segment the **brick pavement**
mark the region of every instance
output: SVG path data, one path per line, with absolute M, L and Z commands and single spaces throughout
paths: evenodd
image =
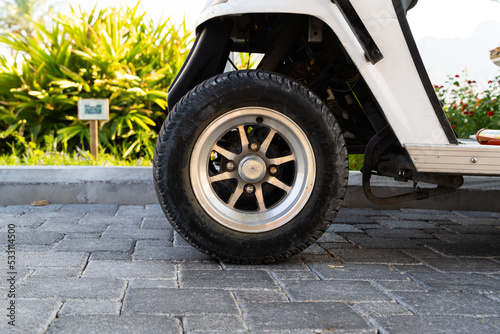
M 273 265 L 241 266 L 218 262 L 198 252 L 173 232 L 158 206 L 67 205 L 0 207 L 0 241 L 6 246 L 9 224 L 15 224 L 16 246 L 15 322 L 17 331 L 31 333 L 323 333 L 500 333 L 500 213 L 418 210 L 342 209 L 336 220 L 325 235 L 306 251 L 286 262 Z M 12 331 L 13 327 L 8 324 L 8 280 L 7 255 L 3 247 L 0 286 L 2 293 L 0 332 Z

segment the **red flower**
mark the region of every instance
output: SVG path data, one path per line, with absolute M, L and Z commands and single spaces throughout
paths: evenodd
M 489 79 L 488 84 L 491 84 L 493 82 L 490 80 Z
M 473 117 L 474 116 L 474 112 L 472 111 L 470 111 L 469 114 L 470 117 Z
M 460 76 L 459 75 L 455 75 L 455 78 L 459 78 Z
M 488 114 L 489 117 L 491 117 L 495 114 L 494 111 L 489 111 Z
M 468 111 L 462 111 L 463 116 L 464 115 L 468 115 Z
M 453 128 L 451 129 L 456 129 L 458 127 L 455 125 L 450 126 Z

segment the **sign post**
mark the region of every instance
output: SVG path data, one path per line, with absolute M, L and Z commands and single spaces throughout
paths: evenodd
M 92 155 L 96 160 L 98 157 L 98 125 L 99 120 L 109 120 L 109 99 L 80 99 L 78 102 L 78 116 L 79 120 L 88 120 L 90 123 L 90 150 Z

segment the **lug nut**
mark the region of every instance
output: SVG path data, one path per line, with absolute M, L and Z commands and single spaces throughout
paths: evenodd
M 246 185 L 244 188 L 245 192 L 249 195 L 253 195 L 255 192 L 255 187 L 252 185 Z
M 235 169 L 235 165 L 233 161 L 228 161 L 225 166 L 227 171 L 233 171 Z
M 255 142 L 250 143 L 249 147 L 251 151 L 256 152 L 260 149 L 260 145 L 259 143 L 254 141 Z
M 269 173 L 273 176 L 277 175 L 279 170 L 278 171 L 278 167 L 273 165 L 274 166 L 270 166 L 269 169 Z

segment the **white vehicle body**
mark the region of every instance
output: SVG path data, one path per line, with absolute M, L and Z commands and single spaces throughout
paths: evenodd
M 422 68 L 417 68 L 420 57 L 416 61 L 410 50 L 399 18 L 392 0 L 351 0 L 352 4 L 374 40 L 382 52 L 384 58 L 375 64 L 367 61 L 364 51 L 350 26 L 337 6 L 329 0 L 255 0 L 251 1 L 241 0 L 215 0 L 207 2 L 198 20 L 199 25 L 216 18 L 254 13 L 293 13 L 307 15 L 319 19 L 331 28 L 336 34 L 375 96 L 384 114 L 401 144 L 408 152 L 418 172 L 490 175 L 500 175 L 500 147 L 483 146 L 473 142 L 455 142 L 445 132 L 443 125 L 444 120 L 438 118 L 432 101 L 422 82 L 427 76 Z

